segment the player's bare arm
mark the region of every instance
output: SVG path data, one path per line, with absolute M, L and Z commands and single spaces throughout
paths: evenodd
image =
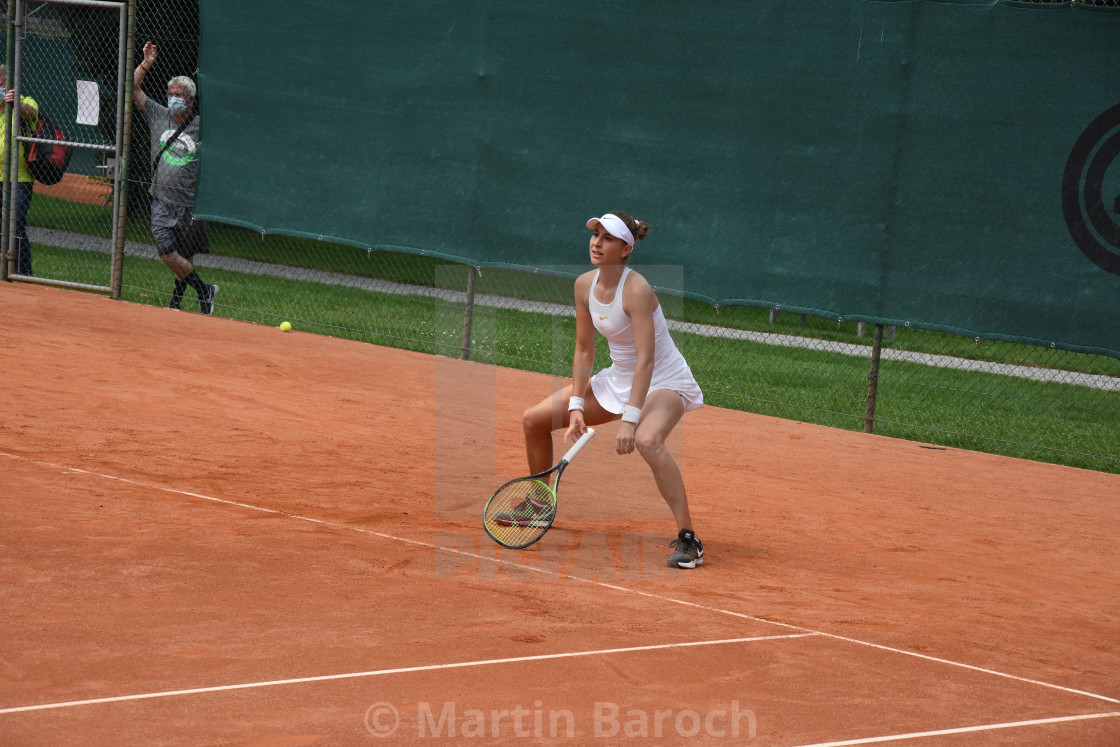
M 594 272 L 588 272 L 578 278 L 575 284 L 576 331 L 577 337 L 573 355 L 572 386 L 571 396 L 585 397 L 595 360 L 595 331 L 588 304 L 588 297 Z M 575 441 L 587 431 L 583 412 L 573 410 L 570 414 L 569 426 L 565 434 L 565 441 Z
M 621 289 L 623 296 L 623 309 L 631 321 L 634 337 L 636 361 L 630 396 L 627 404 L 640 410 L 644 404 L 653 375 L 655 336 L 653 314 L 657 304 L 657 298 L 646 280 L 637 273 L 632 272 L 627 277 L 625 287 Z M 634 452 L 637 423 L 622 421 L 616 439 L 616 450 L 620 455 Z

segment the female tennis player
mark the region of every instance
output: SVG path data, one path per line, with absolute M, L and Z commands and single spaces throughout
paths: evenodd
M 575 283 L 577 336 L 573 358 L 572 383 L 524 412 L 523 423 L 530 472 L 536 473 L 552 466 L 552 430 L 566 426 L 565 441 L 576 441 L 590 427 L 621 418 L 615 449 L 622 456 L 637 450 L 651 469 L 657 486 L 676 519 L 679 534 L 670 544 L 674 551 L 668 562 L 671 567 L 694 568 L 703 563 L 703 546 L 694 533 L 681 471 L 666 447 L 667 437 L 686 412 L 703 406 L 703 395 L 686 362 L 670 336 L 664 314 L 655 293 L 645 278 L 626 266 L 635 244 L 646 236 L 650 226 L 622 212 L 614 211 L 586 222 L 590 231 L 590 260 L 595 269 L 580 276 Z M 596 347 L 595 330 L 608 340 L 612 365 L 592 376 Z

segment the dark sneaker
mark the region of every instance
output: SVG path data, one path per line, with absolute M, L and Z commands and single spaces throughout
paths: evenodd
M 691 529 L 681 529 L 678 538 L 670 542 L 670 547 L 675 550 L 668 560 L 669 567 L 686 568 L 694 568 L 703 564 L 703 546 Z
M 200 313 L 207 315 L 212 315 L 214 304 L 220 289 L 218 285 L 206 284 L 207 293 L 205 298 L 199 296 Z
M 546 528 L 550 525 L 554 517 L 554 510 L 550 503 L 530 497 L 515 506 L 511 510 L 495 514 L 493 518 L 494 522 L 502 526 Z
M 181 310 L 181 304 L 179 300 L 172 299 L 167 307 L 170 309 L 177 310 Z

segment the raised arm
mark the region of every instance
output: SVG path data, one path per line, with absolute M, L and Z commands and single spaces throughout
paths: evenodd
M 147 97 L 142 88 L 143 83 L 146 75 L 157 58 L 158 51 L 156 45 L 150 42 L 146 42 L 143 48 L 144 59 L 137 67 L 134 72 L 133 87 L 132 93 L 134 102 L 142 111 L 146 108 Z

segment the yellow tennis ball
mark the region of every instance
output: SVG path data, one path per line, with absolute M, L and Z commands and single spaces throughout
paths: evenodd
M 291 322 L 285 321 L 280 324 L 280 329 L 285 332 L 291 331 L 292 327 Z

